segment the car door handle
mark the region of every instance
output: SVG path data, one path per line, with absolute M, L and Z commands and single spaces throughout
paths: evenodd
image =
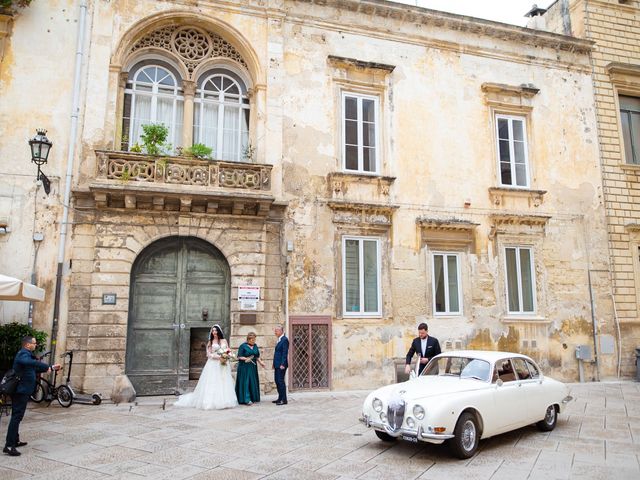
M 181 325 L 174 323 L 173 325 L 172 323 L 172 327 L 175 329 L 173 330 L 177 330 L 180 326 Z

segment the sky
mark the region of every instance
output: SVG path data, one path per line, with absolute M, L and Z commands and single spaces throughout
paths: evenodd
M 416 5 L 426 8 L 481 18 L 525 27 L 527 20 L 524 16 L 531 8 L 535 2 L 539 8 L 547 8 L 555 0 L 395 0 L 401 3 Z

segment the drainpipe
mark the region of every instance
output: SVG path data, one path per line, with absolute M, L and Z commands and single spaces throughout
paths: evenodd
M 63 285 L 63 267 L 65 256 L 71 187 L 73 170 L 73 161 L 75 156 L 79 114 L 79 106 L 81 83 L 81 71 L 84 52 L 84 40 L 87 11 L 87 0 L 80 0 L 80 12 L 79 16 L 75 64 L 71 118 L 68 147 L 66 179 L 63 204 L 63 214 L 61 224 L 57 268 L 53 320 L 51 334 L 51 359 L 55 360 L 61 296 Z

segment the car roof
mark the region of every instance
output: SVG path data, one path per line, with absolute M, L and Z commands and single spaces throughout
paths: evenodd
M 492 363 L 500 359 L 518 357 L 532 360 L 527 356 L 519 353 L 498 351 L 474 350 L 455 350 L 443 352 L 437 357 L 445 356 L 468 357 L 481 359 Z

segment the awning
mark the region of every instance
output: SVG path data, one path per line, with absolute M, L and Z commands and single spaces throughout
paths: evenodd
M 29 300 L 42 301 L 45 297 L 45 290 L 38 287 L 15 278 L 6 276 L 0 274 L 0 300 L 13 301 L 31 301 Z

